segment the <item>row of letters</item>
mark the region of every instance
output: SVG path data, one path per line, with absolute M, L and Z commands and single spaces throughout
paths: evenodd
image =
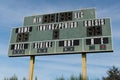
M 32 31 L 32 27 L 23 27 L 21 28 L 16 28 L 16 33 L 20 33 L 31 32 Z
M 12 45 L 11 46 L 11 50 L 17 50 L 24 49 L 22 50 L 27 49 L 28 49 L 28 44 L 14 44 Z
M 33 23 L 40 23 L 42 21 L 41 17 L 37 17 L 33 18 Z
M 85 27 L 90 27 L 97 26 L 101 26 L 105 25 L 105 19 L 97 19 L 95 20 L 86 20 L 83 22 Z
M 78 27 L 78 22 L 64 22 L 66 23 L 62 23 L 50 24 L 46 24 L 37 26 L 37 30 L 40 31 L 52 30 L 59 29 L 63 29 L 74 28 Z M 87 27 L 100 26 L 106 25 L 105 24 L 105 19 L 97 19 L 95 20 L 87 20 L 83 21 L 84 26 Z M 32 32 L 30 31 L 32 31 L 32 27 L 23 27 L 21 28 L 16 28 L 16 33 Z
M 62 41 L 59 41 L 59 47 L 66 47 L 79 45 L 79 40 L 66 40 Z M 33 48 L 49 48 L 53 46 L 53 42 L 35 42 L 37 43 L 33 43 Z
M 107 44 L 109 41 L 109 39 L 105 37 L 106 38 L 96 38 L 86 39 L 86 45 L 90 45 L 99 44 Z M 63 47 L 76 46 L 80 45 L 80 41 L 78 40 L 66 40 L 62 41 L 59 41 L 59 47 Z M 32 44 L 33 48 L 48 48 L 53 47 L 53 41 L 48 41 L 50 42 L 46 41 L 48 42 L 36 42 Z M 25 49 L 28 49 L 28 44 L 26 43 L 24 44 L 15 44 L 11 45 L 11 50 Z
M 39 25 L 37 28 L 37 30 L 42 31 L 49 30 L 62 29 L 72 28 L 76 28 L 78 26 L 78 22 L 67 22 L 65 23 L 58 23 L 60 24 L 56 23 L 58 24 L 53 24 L 43 25 Z
M 84 13 L 82 11 L 80 12 L 75 12 L 74 15 L 75 20 L 76 19 L 83 18 Z M 42 18 L 40 17 L 34 17 L 33 19 L 33 23 L 41 23 L 42 22 Z
M 36 49 L 41 48 L 48 48 L 53 47 L 53 42 L 51 41 L 47 42 L 36 42 L 32 44 L 33 48 L 38 48 Z M 74 46 L 79 45 L 79 40 L 65 40 L 63 41 L 59 41 L 59 47 L 60 47 L 63 46 L 61 47 Z M 17 50 L 24 49 L 22 50 L 27 49 L 28 49 L 28 44 L 14 44 L 12 45 L 11 46 L 11 50 Z
M 37 43 L 33 43 L 33 48 L 48 48 L 52 47 L 53 43 L 54 42 L 35 42 Z
M 75 12 L 74 15 L 75 20 L 76 19 L 83 18 L 84 13 L 82 11 L 80 12 Z

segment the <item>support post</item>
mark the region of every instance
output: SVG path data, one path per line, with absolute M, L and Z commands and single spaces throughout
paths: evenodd
M 82 80 L 87 80 L 87 71 L 86 60 L 87 60 L 86 57 L 86 52 L 82 52 Z
M 36 56 L 30 56 L 30 67 L 29 72 L 29 76 L 28 80 L 33 80 L 34 69 L 35 57 Z

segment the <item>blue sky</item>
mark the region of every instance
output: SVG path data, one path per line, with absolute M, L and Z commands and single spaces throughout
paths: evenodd
M 0 0 L 0 80 L 3 80 L 5 76 L 9 77 L 15 74 L 18 76 L 19 80 L 22 80 L 23 77 L 28 77 L 29 67 L 29 57 L 25 57 L 9 58 L 8 55 L 8 47 L 10 35 L 11 28 L 14 27 L 22 26 L 23 24 L 23 17 L 38 14 L 50 13 L 64 11 L 69 10 L 73 10 L 85 8 L 96 8 L 97 18 L 99 18 L 110 17 L 111 19 L 113 42 L 114 52 L 112 53 L 99 53 L 87 54 L 87 73 L 90 79 L 92 80 L 95 78 L 100 78 L 100 80 L 102 76 L 106 76 L 106 72 L 111 66 L 115 65 L 115 66 L 120 68 L 120 28 L 119 24 L 120 18 L 120 1 L 118 0 L 70 0 Z M 35 67 L 34 76 L 38 76 L 38 79 L 43 80 L 54 80 L 54 79 L 63 75 L 67 78 L 73 74 L 78 76 L 81 71 L 81 54 L 78 54 L 74 55 L 45 56 L 40 56 L 36 57 Z

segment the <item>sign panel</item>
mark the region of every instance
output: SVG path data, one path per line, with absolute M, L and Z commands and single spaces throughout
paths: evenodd
M 110 20 L 109 18 L 97 19 L 95 15 L 95 9 L 84 9 L 86 10 L 81 10 L 65 12 L 50 14 L 41 15 L 37 16 L 33 16 L 25 17 L 24 20 L 24 27 L 13 28 L 12 31 L 11 38 L 10 42 L 8 55 L 11 56 L 21 56 L 38 55 L 42 55 L 61 54 L 68 54 L 72 53 L 73 54 L 83 52 L 101 52 L 112 51 L 112 42 L 111 33 Z M 51 18 L 52 15 L 54 15 L 54 19 Z M 80 13 L 79 15 L 77 14 Z
M 71 21 L 77 20 L 88 19 L 96 18 L 95 9 L 94 8 L 92 9 L 85 9 L 73 11 L 71 11 L 56 13 L 46 14 L 42 15 L 28 16 L 24 18 L 24 26 L 37 25 L 41 24 L 54 23 L 60 22 Z

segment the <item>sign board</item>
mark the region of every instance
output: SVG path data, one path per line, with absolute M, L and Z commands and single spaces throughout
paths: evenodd
M 24 18 L 24 23 L 22 27 L 13 28 L 12 30 L 9 48 L 8 56 L 14 57 L 15 56 L 21 56 L 40 55 L 38 56 L 45 55 L 64 54 L 72 54 L 84 52 L 104 52 L 113 51 L 112 48 L 112 41 L 111 32 L 110 19 L 108 18 L 97 19 L 95 13 L 95 9 L 83 9 L 81 10 L 71 11 L 65 12 L 55 13 L 40 15 L 33 16 L 29 16 Z

